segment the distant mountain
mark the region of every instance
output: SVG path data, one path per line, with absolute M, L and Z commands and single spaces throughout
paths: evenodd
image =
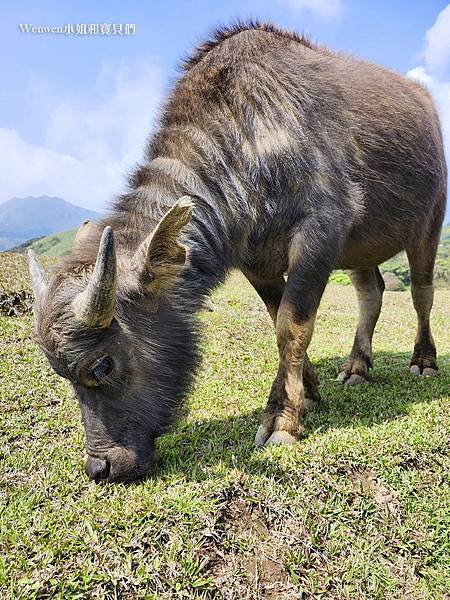
M 0 252 L 19 245 L 28 240 L 76 228 L 86 219 L 96 220 L 101 218 L 101 214 L 69 203 L 60 198 L 45 196 L 38 197 L 14 198 L 0 204 Z

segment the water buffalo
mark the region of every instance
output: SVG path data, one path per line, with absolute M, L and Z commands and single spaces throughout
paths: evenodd
M 410 263 L 413 301 L 418 317 L 418 329 L 410 371 L 424 376 L 437 374 L 436 353 L 429 320 L 433 299 L 433 267 L 445 208 L 446 170 L 439 121 L 430 96 L 421 85 L 387 69 L 313 44 L 303 37 L 266 24 L 241 24 L 218 31 L 186 60 L 183 73 L 166 102 L 157 131 L 148 144 L 144 159 L 130 178 L 128 191 L 117 199 L 109 215 L 99 223 L 85 223 L 79 230 L 71 254 L 62 260 L 49 282 L 32 253 L 30 263 L 35 299 L 35 336 L 55 371 L 73 384 L 79 401 L 86 434 L 86 473 L 93 479 L 111 481 L 133 479 L 149 471 L 154 457 L 154 441 L 176 417 L 198 363 L 197 315 L 212 289 L 222 282 L 231 268 L 241 269 L 264 301 L 275 324 L 280 363 L 255 440 L 257 446 L 295 442 L 303 434 L 302 413 L 320 400 L 316 376 L 307 355 L 319 303 L 331 271 L 337 267 L 349 269 L 358 295 L 359 319 L 353 347 L 339 377 L 348 385 L 366 380 L 371 362 L 371 338 L 379 315 L 384 285 L 377 265 L 405 249 Z

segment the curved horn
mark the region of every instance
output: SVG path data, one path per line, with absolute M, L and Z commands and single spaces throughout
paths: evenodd
M 75 298 L 72 305 L 74 310 L 76 319 L 88 327 L 97 328 L 101 328 L 108 327 L 111 323 L 114 315 L 116 299 L 116 282 L 117 278 L 116 269 L 116 259 L 113 230 L 107 225 L 102 234 L 95 266 L 87 288 L 77 296 Z
M 31 280 L 32 289 L 36 300 L 38 303 L 40 301 L 48 285 L 48 281 L 46 276 L 39 263 L 36 253 L 32 249 L 28 249 L 28 261 Z

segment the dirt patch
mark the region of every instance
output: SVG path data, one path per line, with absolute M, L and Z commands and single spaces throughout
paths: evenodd
M 394 516 L 399 516 L 399 508 L 397 500 L 394 493 L 386 488 L 376 477 L 375 473 L 368 469 L 363 469 L 349 472 L 349 477 L 353 483 L 355 490 L 358 495 L 365 494 L 372 496 L 375 502 L 379 507 L 387 510 Z
M 218 514 L 214 527 L 208 530 L 201 552 L 201 558 L 207 561 L 204 575 L 212 581 L 219 597 L 227 600 L 260 598 L 270 600 L 278 599 L 283 600 L 301 598 L 302 596 L 292 579 L 285 557 L 295 544 L 285 511 L 279 512 L 276 507 L 263 506 L 251 498 L 240 488 L 234 487 L 224 494 L 219 505 Z M 294 528 L 298 535 L 298 526 Z

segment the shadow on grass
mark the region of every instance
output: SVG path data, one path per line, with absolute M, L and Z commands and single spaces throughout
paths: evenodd
M 307 436 L 321 435 L 329 429 L 356 427 L 368 427 L 407 415 L 413 404 L 430 402 L 447 394 L 450 383 L 450 355 L 439 356 L 440 376 L 436 378 L 427 378 L 411 375 L 408 368 L 410 353 L 387 353 L 379 352 L 374 354 L 370 383 L 354 386 L 344 386 L 337 381 L 337 373 L 343 361 L 339 356 L 314 362 L 321 382 L 320 388 L 323 400 L 319 408 L 306 416 Z M 207 478 L 208 468 L 220 463 L 230 467 L 245 467 L 254 451 L 253 440 L 266 399 L 261 397 L 260 408 L 243 415 L 235 415 L 224 418 L 182 422 L 175 431 L 163 437 L 159 442 L 159 460 L 155 476 L 160 477 L 178 472 L 194 480 Z M 252 473 L 255 466 L 253 462 Z

